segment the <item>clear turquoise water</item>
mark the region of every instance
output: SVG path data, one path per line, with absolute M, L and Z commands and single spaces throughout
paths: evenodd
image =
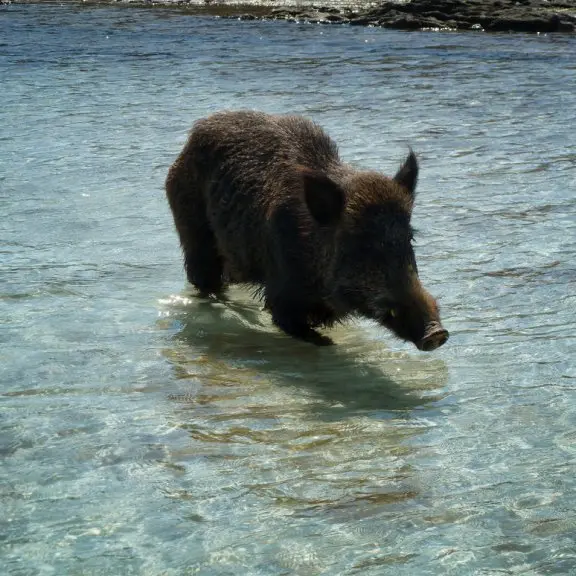
M 8 575 L 281 575 L 576 574 L 576 263 L 576 38 L 555 36 L 404 33 L 373 29 L 233 21 L 194 17 L 160 9 L 84 8 L 66 5 L 14 5 L 0 8 L 0 573 Z M 421 353 L 366 322 L 356 321 L 335 331 L 336 347 L 318 350 L 278 334 L 248 295 L 236 291 L 229 305 L 198 301 L 185 284 L 177 240 L 162 189 L 165 173 L 181 147 L 193 120 L 217 109 L 242 107 L 307 114 L 322 123 L 340 144 L 344 158 L 392 173 L 411 144 L 420 155 L 422 171 L 415 217 L 419 266 L 426 286 L 440 298 L 450 343 L 433 354 Z

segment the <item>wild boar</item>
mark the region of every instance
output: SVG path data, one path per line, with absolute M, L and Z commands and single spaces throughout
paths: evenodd
M 415 344 L 420 350 L 431 351 L 446 343 L 449 334 L 441 325 L 437 301 L 421 286 L 412 244 L 411 218 L 418 175 L 418 162 L 412 150 L 393 178 L 369 170 L 358 170 L 341 161 L 336 144 L 316 123 L 297 115 L 274 115 L 253 111 L 222 111 L 196 122 L 181 153 L 170 168 L 166 180 L 166 192 L 182 248 L 187 277 L 202 296 L 219 295 L 229 283 L 256 286 L 275 325 L 290 336 L 320 345 L 332 342 L 315 329 L 330 326 L 354 314 L 373 319 L 400 338 Z

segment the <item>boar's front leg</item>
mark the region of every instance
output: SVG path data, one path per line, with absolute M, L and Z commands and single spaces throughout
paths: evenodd
M 287 203 L 276 207 L 270 223 L 271 235 L 269 245 L 270 252 L 273 256 L 268 264 L 267 277 L 264 284 L 265 308 L 270 311 L 273 323 L 287 334 L 295 338 L 321 346 L 333 344 L 332 340 L 313 329 L 311 299 L 315 292 L 308 287 L 309 276 L 300 256 L 308 249 L 302 242 L 297 212 L 293 205 Z
M 309 306 L 303 301 L 294 296 L 294 290 L 289 290 L 287 287 L 272 295 L 268 292 L 266 296 L 266 307 L 271 313 L 273 323 L 284 332 L 294 338 L 320 346 L 332 345 L 333 341 L 328 337 L 320 333 L 312 328 L 309 323 Z

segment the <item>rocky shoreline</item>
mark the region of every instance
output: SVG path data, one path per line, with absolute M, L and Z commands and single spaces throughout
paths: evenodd
M 94 4 L 113 3 L 152 7 L 157 6 L 168 6 L 196 13 L 243 20 L 279 20 L 325 24 L 342 24 L 379 27 L 403 30 L 417 30 L 538 33 L 576 33 L 576 0 L 423 0 L 374 2 L 370 0 L 325 0 L 322 6 L 310 5 L 304 0 L 89 0 L 83 0 L 83 4 Z M 17 3 L 34 3 L 34 0 L 11 0 Z M 10 0 L 0 0 L 4 4 Z
M 249 12 L 235 17 L 243 19 L 268 18 L 316 23 L 362 25 L 404 30 L 440 30 L 541 33 L 576 33 L 576 0 L 413 0 L 406 3 L 384 2 L 375 7 L 359 10 L 349 8 L 321 7 L 299 8 L 276 8 L 268 15 L 254 15 Z

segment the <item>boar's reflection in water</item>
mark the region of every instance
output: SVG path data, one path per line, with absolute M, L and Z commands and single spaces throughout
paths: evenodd
M 340 160 L 336 145 L 319 126 L 302 117 L 247 111 L 217 113 L 196 122 L 180 155 L 171 167 L 166 180 L 166 191 L 182 247 L 187 278 L 204 296 L 221 293 L 227 284 L 248 284 L 258 286 L 275 325 L 291 336 L 320 345 L 332 342 L 314 328 L 328 327 L 354 313 L 377 321 L 402 339 L 413 342 L 420 350 L 432 351 L 446 342 L 449 333 L 441 326 L 437 303 L 420 283 L 412 244 L 411 216 L 418 173 L 417 159 L 412 152 L 393 179 L 376 172 L 356 170 Z
M 199 388 L 193 396 L 184 398 L 184 403 L 199 404 L 206 398 L 213 398 L 213 405 L 231 393 L 251 395 L 250 405 L 260 405 L 256 398 L 260 393 L 265 395 L 264 405 L 275 408 L 264 381 L 280 387 L 295 387 L 308 390 L 315 401 L 306 404 L 306 411 L 322 419 L 346 418 L 368 410 L 402 411 L 425 407 L 441 400 L 448 376 L 447 368 L 442 359 L 409 355 L 404 352 L 388 350 L 362 326 L 353 322 L 345 329 L 337 327 L 334 333 L 338 346 L 323 348 L 307 347 L 285 340 L 280 333 L 271 333 L 267 315 L 263 314 L 258 303 L 248 301 L 249 295 L 241 289 L 232 288 L 229 299 L 196 299 L 190 292 L 172 296 L 162 303 L 166 313 L 158 324 L 175 331 L 164 353 L 174 369 L 181 388 L 187 390 L 198 382 Z

